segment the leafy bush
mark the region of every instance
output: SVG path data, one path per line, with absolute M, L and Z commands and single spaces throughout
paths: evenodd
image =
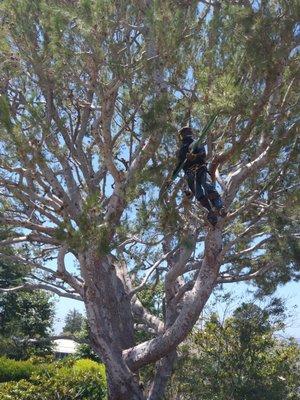
M 4 357 L 0 357 L 0 382 L 18 381 L 22 379 L 29 379 L 31 375 L 36 374 L 42 374 L 53 375 L 56 370 L 57 366 L 53 361 L 52 357 L 32 357 L 31 359 L 24 361 L 19 361 L 11 359 Z
M 0 382 L 13 381 L 17 381 L 21 379 L 28 379 L 33 372 L 37 367 L 31 363 L 33 362 L 29 361 L 18 361 L 9 359 L 5 357 L 0 357 Z
M 40 368 L 39 372 L 33 372 L 28 380 L 23 379 L 16 382 L 8 382 L 0 385 L 0 396 L 1 400 L 31 400 L 34 396 L 34 400 L 104 400 L 107 398 L 106 393 L 106 386 L 105 369 L 103 365 L 87 359 L 83 359 L 75 361 L 70 361 L 66 364 L 61 362 L 53 363 L 48 370 Z
M 80 360 L 76 360 L 73 367 L 74 371 L 80 372 L 83 371 L 89 371 L 100 372 L 104 374 L 105 377 L 105 372 L 104 365 L 92 360 L 88 359 L 78 359 Z

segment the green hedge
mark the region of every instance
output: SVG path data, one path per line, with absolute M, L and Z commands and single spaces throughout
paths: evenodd
M 35 371 L 36 367 L 31 361 L 18 361 L 9 359 L 5 357 L 0 357 L 0 382 L 15 381 L 22 379 L 28 379 L 32 374 Z
M 26 379 L 22 379 L 17 382 L 8 382 L 0 384 L 0 400 L 7 400 L 41 400 L 107 400 L 105 369 L 103 365 L 88 359 L 82 359 L 69 362 L 69 365 L 63 362 L 58 362 L 49 365 L 49 369 L 45 368 L 39 368 L 39 373 L 37 369 Z
M 4 357 L 0 357 L 0 383 L 5 382 L 14 381 L 18 381 L 22 379 L 29 379 L 32 374 L 53 374 L 53 373 L 57 367 L 56 363 L 49 362 L 50 358 L 34 357 L 31 359 L 24 361 L 18 361 Z

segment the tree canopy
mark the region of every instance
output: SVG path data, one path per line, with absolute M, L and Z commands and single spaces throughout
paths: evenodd
M 151 385 L 146 392 L 149 400 L 160 399 L 172 367 L 177 346 L 189 333 L 212 292 L 218 285 L 239 281 L 255 281 L 261 294 L 273 292 L 277 284 L 299 278 L 299 221 L 297 156 L 299 149 L 296 135 L 297 123 L 298 18 L 300 5 L 295 1 L 167 1 L 45 0 L 37 2 L 4 0 L 1 4 L 0 71 L 0 197 L 1 201 L 0 222 L 11 227 L 13 234 L 1 242 L 1 248 L 8 244 L 16 246 L 18 251 L 13 257 L 32 269 L 25 283 L 13 290 L 44 288 L 62 296 L 85 302 L 92 346 L 106 365 L 111 399 L 125 398 L 140 399 L 145 398 L 134 374 L 149 363 L 156 363 L 156 372 Z M 206 139 L 211 174 L 215 177 L 228 213 L 214 228 L 207 225 L 204 212 L 197 204 L 184 201 L 182 196 L 183 180 L 179 179 L 168 192 L 164 190 L 164 183 L 169 177 L 174 166 L 177 143 L 176 131 L 189 122 L 197 132 L 215 113 L 219 117 Z M 159 316 L 140 301 L 143 290 L 158 285 L 163 289 L 163 313 Z M 142 343 L 135 343 L 134 329 L 146 330 L 149 335 Z M 76 260 L 74 268 L 66 262 L 71 256 Z

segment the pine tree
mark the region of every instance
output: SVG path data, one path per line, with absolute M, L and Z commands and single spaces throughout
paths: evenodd
M 255 281 L 261 293 L 273 291 L 276 285 L 298 277 L 299 272 L 296 217 L 297 151 L 296 127 L 298 122 L 296 113 L 297 37 L 298 4 L 294 1 L 231 2 L 183 1 L 121 1 L 89 0 L 59 1 L 3 0 L 1 6 L 0 153 L 1 223 L 9 225 L 14 232 L 8 243 L 18 247 L 24 245 L 25 261 L 35 272 L 22 285 L 28 289 L 44 288 L 60 295 L 85 303 L 92 347 L 106 365 L 110 399 L 156 400 L 162 397 L 176 354 L 176 348 L 188 335 L 216 285 L 239 281 Z M 205 214 L 197 204 L 182 202 L 182 178 L 168 192 L 162 189 L 174 166 L 177 143 L 176 131 L 190 121 L 196 131 L 201 129 L 214 113 L 219 117 L 206 139 L 212 176 L 216 176 L 228 214 L 214 229 L 206 223 Z M 137 377 L 143 367 L 154 363 L 155 367 L 152 383 L 143 393 Z M 142 302 L 144 290 L 150 288 L 158 304 Z M 137 343 L 134 329 L 147 331 L 146 339 Z M 71 256 L 76 259 L 76 266 L 66 265 Z

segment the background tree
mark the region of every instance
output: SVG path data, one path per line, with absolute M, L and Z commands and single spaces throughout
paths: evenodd
M 54 311 L 54 304 L 49 294 L 41 290 L 34 292 L 29 291 L 0 293 L 0 355 L 18 359 L 27 358 L 31 355 L 42 355 L 47 354 L 52 351 L 51 347 L 50 336 L 53 321 Z M 13 261 L 14 253 L 10 247 L 7 247 L 1 251 L 5 251 L 0 262 L 0 278 L 1 288 L 8 288 L 11 286 L 22 285 L 25 281 L 29 268 L 17 262 Z M 7 240 L 10 236 L 9 229 L 6 227 L 4 232 L 0 227 L 0 234 L 2 241 Z
M 81 332 L 84 320 L 83 316 L 78 310 L 74 309 L 68 312 L 65 318 L 65 324 L 63 328 L 63 333 L 69 333 L 73 334 Z
M 275 1 L 252 2 L 150 1 L 117 2 L 103 0 L 57 1 L 3 0 L 1 4 L 1 145 L 0 178 L 2 207 L 0 221 L 14 228 L 14 234 L 5 244 L 26 246 L 26 257 L 17 254 L 18 259 L 32 268 L 23 288 L 42 288 L 85 303 L 92 347 L 106 364 L 110 399 L 158 399 L 162 397 L 176 354 L 176 348 L 188 335 L 216 285 L 239 281 L 255 280 L 261 290 L 272 292 L 278 283 L 298 278 L 297 246 L 285 246 L 286 238 L 299 239 L 298 224 L 290 217 L 296 215 L 297 156 L 296 126 L 297 24 L 299 12 L 297 2 Z M 182 179 L 177 182 L 168 194 L 161 186 L 174 167 L 177 129 L 190 120 L 194 128 L 200 128 L 214 112 L 220 117 L 206 139 L 212 174 L 216 176 L 229 215 L 213 228 L 206 224 L 203 212 L 196 204 L 182 203 Z M 162 312 L 159 316 L 141 302 L 141 292 L 159 284 L 163 287 Z M 155 372 L 150 386 L 143 392 L 138 383 L 140 369 L 155 362 Z M 134 328 L 147 331 L 147 338 L 141 342 L 135 341 Z M 64 261 L 72 258 L 76 260 L 75 267 Z M 282 229 L 273 229 L 279 219 Z M 21 286 L 1 291 L 21 290 Z
M 49 295 L 44 291 L 37 291 L 32 293 L 26 292 L 0 294 L 0 317 L 1 321 L 0 328 L 0 354 L 12 358 L 21 359 L 25 359 L 32 355 L 43 355 L 52 353 L 51 338 L 51 330 L 53 321 L 54 309 L 54 305 L 51 301 Z
M 265 310 L 254 304 L 245 303 L 235 310 L 232 316 L 223 321 L 215 314 L 212 314 L 206 323 L 204 329 L 193 333 L 186 344 L 182 346 L 182 351 L 176 371 L 169 385 L 168 398 L 191 400 L 201 400 L 212 399 L 225 400 L 229 399 L 236 400 L 242 399 L 249 400 L 259 399 L 264 400 L 299 399 L 299 383 L 300 371 L 299 367 L 300 351 L 297 343 L 276 336 L 276 332 L 281 329 L 285 319 L 281 303 L 275 299 Z

